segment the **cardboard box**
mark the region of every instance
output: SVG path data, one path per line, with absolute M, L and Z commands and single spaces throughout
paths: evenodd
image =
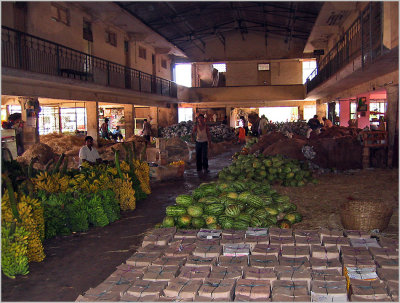
M 350 282 L 351 279 L 364 280 L 374 280 L 378 279 L 377 273 L 375 268 L 368 268 L 348 267 L 344 266 L 343 271 L 344 276 L 345 276 L 349 286 Z
M 284 238 L 282 237 L 293 237 L 293 230 L 291 229 L 283 229 L 275 227 L 270 227 L 269 230 L 269 235 L 271 236 Z
M 236 267 L 232 266 L 226 267 L 216 266 L 218 267 L 213 267 L 211 272 L 209 276 L 210 279 L 220 279 L 218 280 L 227 279 L 237 279 L 242 278 L 243 272 L 242 268 L 240 267 Z
M 193 252 L 196 248 L 196 244 L 192 243 L 193 244 L 182 244 L 176 245 L 178 244 L 171 245 L 165 250 L 164 255 L 168 257 L 186 257 L 192 254 Z
M 397 250 L 398 252 L 399 246 L 398 238 L 396 239 L 394 239 L 386 237 L 379 237 L 379 241 L 378 241 L 381 246 L 382 247 L 389 248 L 393 248 Z
M 251 253 L 253 255 L 274 255 L 277 259 L 281 249 L 280 245 L 266 244 L 256 244 L 252 250 Z
M 277 275 L 278 280 L 282 280 L 299 281 L 303 281 L 307 282 L 308 289 L 310 289 L 310 283 L 312 278 L 310 269 L 301 266 L 297 267 L 285 266 L 278 266 L 274 269 Z
M 136 280 L 132 286 L 128 289 L 126 293 L 129 295 L 136 297 L 140 297 L 152 295 L 160 295 L 167 285 L 169 283 L 165 282 L 157 282 L 142 280 Z
M 220 245 L 220 239 L 197 239 L 196 241 L 196 245 L 201 246 L 219 245 Z
M 142 280 L 153 281 L 167 281 L 167 282 L 176 277 L 179 270 L 179 266 L 149 266 L 145 272 L 144 273 Z
M 277 294 L 282 294 L 288 296 L 305 296 L 309 295 L 309 291 L 308 284 L 306 281 L 302 281 L 282 280 L 275 280 L 271 282 L 272 290 L 272 296 L 273 296 Z
M 399 255 L 398 256 L 398 251 L 392 248 L 380 248 L 370 247 L 369 250 L 373 258 L 380 257 L 390 259 L 398 259 Z
M 239 295 L 235 295 L 235 297 L 234 301 L 237 302 L 270 302 L 270 298 L 263 298 L 265 297 L 257 298 L 253 298 L 249 296 Z
M 397 259 L 390 259 L 377 256 L 376 258 L 375 256 L 375 262 L 377 263 L 378 267 L 385 268 L 393 268 L 398 270 L 399 264 L 399 260 Z
M 278 245 L 282 248 L 284 246 L 294 246 L 294 237 L 282 237 L 274 236 L 270 235 L 270 244 L 273 245 Z
M 277 279 L 276 272 L 275 274 L 274 268 L 263 268 L 251 267 L 247 267 L 249 268 L 245 268 L 243 275 L 244 279 L 263 280 L 267 280 L 272 281 Z
M 233 297 L 234 289 L 236 280 L 232 280 L 226 279 L 222 280 L 214 279 L 206 279 L 201 287 L 198 292 L 199 296 L 208 297 L 215 299 L 219 301 L 231 301 Z
M 158 236 L 163 235 L 170 235 L 174 236 L 174 235 L 177 231 L 176 227 L 171 227 L 167 228 L 158 228 L 153 230 L 151 234 L 152 235 Z
M 399 280 L 399 270 L 396 268 L 377 268 L 377 274 L 380 279 L 387 282 L 387 281 L 391 281 L 398 282 Z
M 156 252 L 161 254 L 169 247 L 166 245 L 161 246 L 159 245 L 150 244 L 143 247 L 138 248 L 137 252 L 144 253 L 156 253 Z
M 207 277 L 208 279 L 211 270 L 212 269 L 208 266 L 198 267 L 194 267 L 185 266 L 181 267 L 181 272 L 178 277 L 187 280 L 200 280 L 204 281 Z
M 249 244 L 250 245 L 250 249 L 253 250 L 257 244 L 264 244 L 268 245 L 269 243 L 269 236 L 262 236 L 246 235 L 245 241 L 245 244 Z
M 332 237 L 336 238 L 339 237 L 343 237 L 343 231 L 331 229 L 323 228 L 321 228 L 318 232 L 321 242 L 323 242 L 324 237 L 328 237 L 332 238 Z
M 334 237 L 324 236 L 322 242 L 324 246 L 336 246 L 339 252 L 341 248 L 343 246 L 350 246 L 350 241 L 348 238 L 342 237 Z
M 334 269 L 325 269 L 321 270 L 317 269 L 312 269 L 311 273 L 313 281 L 327 281 L 338 282 L 342 281 L 346 282 L 346 281 L 345 277 L 340 274 L 342 273 L 338 271 L 340 270 Z
M 294 233 L 295 238 L 298 237 L 317 238 L 319 238 L 319 235 L 317 230 L 309 230 L 295 229 L 297 230 L 293 230 L 293 235 Z
M 187 280 L 180 278 L 176 278 L 172 280 L 171 280 L 168 285 L 164 290 L 164 295 L 167 297 L 183 298 L 188 299 L 194 299 L 197 294 L 198 291 L 202 284 L 202 281 L 198 280 Z
M 298 246 L 309 246 L 316 245 L 320 246 L 321 244 L 319 237 L 312 236 L 310 237 L 305 237 L 295 236 L 295 245 Z
M 388 281 L 386 285 L 387 287 L 388 293 L 391 297 L 393 301 L 398 302 L 399 300 L 399 282 L 397 281 Z
M 255 299 L 265 298 L 265 299 L 269 298 L 270 294 L 270 282 L 267 280 L 263 280 L 243 279 L 239 279 L 236 283 L 235 292 L 235 296 L 239 295 L 246 296 L 250 298 Z
M 181 230 L 177 230 L 174 236 L 174 239 L 182 239 L 197 238 L 197 233 L 198 235 L 199 230 L 187 230 L 179 229 Z
M 150 244 L 158 245 L 162 246 L 166 246 L 172 240 L 173 236 L 172 234 L 169 234 L 165 235 L 149 235 L 145 236 L 143 241 L 142 243 L 142 247 L 144 247 Z
M 216 265 L 217 263 L 217 258 L 215 257 L 206 257 L 192 256 L 188 256 L 185 266 L 194 267 L 205 267 L 203 266 L 211 267 Z
M 244 242 L 245 236 L 245 234 L 243 233 L 236 233 L 234 234 L 222 234 L 222 240 L 241 240 L 239 241 Z
M 341 250 L 342 255 L 345 256 L 363 256 L 366 258 L 372 259 L 372 257 L 369 251 L 366 247 L 351 247 L 343 246 Z
M 294 297 L 295 296 L 290 296 L 282 294 L 276 293 L 272 293 L 272 302 L 311 302 L 311 297 L 308 295 L 302 295 Z
M 344 255 L 343 257 L 342 255 L 342 260 L 343 266 L 350 267 L 354 267 L 363 268 L 367 267 L 368 268 L 374 267 L 376 266 L 374 261 L 372 260 L 371 256 L 367 256 L 359 255 L 361 256 L 348 255 Z
M 221 246 L 228 245 L 238 244 L 242 244 L 244 243 L 244 239 L 222 239 L 220 240 L 220 244 Z
M 181 266 L 186 262 L 186 258 L 184 257 L 171 257 L 163 256 L 165 257 L 160 257 L 156 259 L 156 260 L 152 262 L 152 265 L 158 266 L 162 266 L 166 267 L 171 266 L 175 267 L 176 266 Z
M 151 265 L 151 263 L 161 256 L 161 252 L 146 252 L 140 253 L 142 252 L 138 252 L 136 253 L 126 260 L 126 264 L 129 265 L 137 267 L 141 267 Z
M 157 302 L 193 302 L 193 299 L 176 297 L 168 297 L 162 296 L 158 298 Z
M 248 229 L 246 231 L 246 239 L 249 236 L 268 236 L 268 228 L 258 228 L 248 227 Z
M 260 268 L 270 268 L 274 269 L 275 267 L 279 265 L 279 263 L 277 257 L 274 255 L 251 255 L 249 258 L 249 263 L 251 267 Z
M 311 281 L 311 298 L 313 302 L 347 302 L 347 287 L 345 281 L 338 282 L 316 281 Z
M 387 296 L 380 296 L 382 295 L 376 296 L 368 296 L 368 298 L 367 298 L 364 296 L 355 295 L 351 295 L 351 301 L 356 302 L 377 302 L 392 301 L 390 297 L 386 295 Z
M 219 230 L 205 229 L 200 229 L 200 230 L 197 234 L 197 238 L 200 239 L 220 239 L 221 237 L 221 232 L 223 231 Z
M 223 255 L 226 256 L 248 256 L 250 253 L 250 245 L 248 244 L 227 244 L 223 246 Z
M 220 256 L 219 259 L 219 266 L 230 266 L 247 267 L 248 265 L 248 256 L 239 256 L 235 257 L 225 256 Z
M 375 238 L 368 238 L 364 239 L 350 238 L 350 240 L 351 246 L 356 247 L 363 247 L 367 248 L 372 247 L 377 247 L 379 248 L 380 246 Z
M 133 281 L 139 278 L 141 278 L 146 268 L 145 266 L 134 266 L 124 263 L 120 264 L 122 265 L 116 266 L 117 270 L 112 273 L 109 278 L 111 279 L 114 278 L 118 281 L 118 279 L 128 280 L 129 281 Z
M 308 246 L 283 246 L 282 249 L 281 254 L 283 257 L 296 258 L 301 258 L 306 257 L 308 260 L 310 257 L 310 251 Z
M 92 301 L 107 300 L 115 299 L 118 301 L 121 295 L 123 294 L 131 287 L 132 283 L 125 284 L 110 284 L 100 283 L 99 285 L 94 288 L 91 288 L 87 291 L 84 294 L 85 299 L 92 299 Z
M 174 238 L 167 244 L 170 246 L 184 245 L 196 244 L 196 238 Z
M 245 235 L 246 231 L 244 230 L 227 229 L 226 229 L 224 230 L 222 230 L 221 234 L 223 239 L 225 237 L 223 236 L 232 235 L 238 235 L 244 237 L 245 237 Z
M 311 265 L 308 258 L 305 257 L 295 258 L 280 256 L 279 259 L 279 265 L 284 266 L 294 266 L 296 267 L 303 266 L 310 269 Z
M 193 253 L 194 256 L 205 257 L 219 257 L 221 254 L 222 250 L 222 246 L 218 245 L 197 245 Z
M 325 246 L 316 245 L 312 245 L 311 248 L 311 257 L 323 259 L 339 259 L 339 252 L 336 247 L 332 246 L 325 247 Z
M 368 232 L 359 230 L 345 230 L 344 233 L 346 237 L 353 239 L 366 239 L 371 238 L 370 234 Z
M 103 301 L 118 301 L 120 300 L 120 296 L 119 292 L 114 292 L 109 291 L 100 293 L 94 294 L 96 293 L 90 293 L 86 292 L 83 296 L 79 296 L 76 301 L 84 302 Z M 92 289 L 87 290 L 90 291 L 94 289 Z
M 387 296 L 387 292 L 385 288 L 385 286 L 383 282 L 379 280 L 370 281 L 350 279 L 350 287 L 352 295 L 355 295 L 365 299 L 385 299 Z
M 153 302 L 158 301 L 159 297 L 158 295 L 153 295 L 138 297 L 132 296 L 128 294 L 124 294 L 120 299 L 119 301 L 126 302 Z
M 313 270 L 316 269 L 322 270 L 329 269 L 335 269 L 339 271 L 342 275 L 342 263 L 337 259 L 325 259 L 313 258 L 313 256 L 310 260 L 311 266 Z

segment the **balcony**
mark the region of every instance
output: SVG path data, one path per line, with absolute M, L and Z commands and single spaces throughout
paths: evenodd
M 368 77 L 374 77 L 389 71 L 398 66 L 392 62 L 398 58 L 393 51 L 386 48 L 383 43 L 383 2 L 371 2 L 350 27 L 339 41 L 319 63 L 317 67 L 308 78 L 306 84 L 307 96 L 315 95 L 319 95 L 319 91 L 325 90 L 327 92 L 328 86 L 332 91 L 345 89 L 349 86 L 354 86 L 368 80 Z M 336 87 L 332 86 L 334 79 Z
M 177 98 L 177 87 L 176 83 L 106 60 L 84 53 L 56 43 L 22 32 L 3 26 L 2 27 L 2 68 L 8 68 L 58 77 L 63 78 L 76 80 L 82 83 L 88 83 L 113 89 L 122 89 L 134 92 L 146 93 L 173 98 Z

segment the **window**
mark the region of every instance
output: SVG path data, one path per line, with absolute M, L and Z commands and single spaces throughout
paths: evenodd
M 146 57 L 146 49 L 140 46 L 139 47 L 139 57 L 143 59 L 146 59 L 147 55 Z
M 110 31 L 106 31 L 105 34 L 105 42 L 112 45 L 116 47 L 117 45 L 117 37 L 116 33 Z
M 83 39 L 93 42 L 93 38 L 92 31 L 91 23 L 89 21 L 83 20 Z
M 312 118 L 316 113 L 316 105 L 304 105 L 303 112 L 303 119 L 307 121 Z
M 302 82 L 303 84 L 306 83 L 308 77 L 310 77 L 310 81 L 315 75 L 316 74 L 311 75 L 312 73 L 316 68 L 316 60 L 307 60 L 309 61 L 304 61 L 302 62 L 302 66 L 303 82 Z
M 76 130 L 80 131 L 84 131 L 87 130 L 86 127 L 86 108 L 74 107 L 67 107 L 65 108 L 60 108 L 61 122 L 62 133 L 63 132 L 73 132 Z
M 188 64 L 176 64 L 175 69 L 175 73 L 176 77 L 175 81 L 178 85 L 182 85 L 187 87 L 191 87 L 192 81 L 192 66 L 189 62 Z
M 41 111 L 38 116 L 38 127 L 39 135 L 43 135 L 55 132 L 59 132 L 59 110 L 58 106 L 41 106 Z
M 259 64 L 258 65 L 258 71 L 269 71 L 270 69 L 270 64 L 268 63 L 261 63 Z
M 69 25 L 69 10 L 63 7 L 58 4 L 54 3 L 52 3 L 51 6 L 51 19 L 57 22 L 60 22 L 66 24 L 64 25 Z
M 178 121 L 179 123 L 183 121 L 192 121 L 193 119 L 193 108 L 178 108 Z
M 350 104 L 350 119 L 357 119 L 357 102 L 355 101 L 351 101 Z
M 220 63 L 216 64 L 213 64 L 213 68 L 217 69 L 219 73 L 220 72 L 221 73 L 226 72 L 226 64 L 224 63 Z
M 161 61 L 161 67 L 164 67 L 162 68 L 167 69 L 167 61 L 163 59 Z

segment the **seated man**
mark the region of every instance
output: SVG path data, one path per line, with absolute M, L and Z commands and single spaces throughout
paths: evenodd
M 87 162 L 91 165 L 93 165 L 98 164 L 102 162 L 102 160 L 98 152 L 93 146 L 93 139 L 91 136 L 87 136 L 86 135 L 85 140 L 86 145 L 81 148 L 79 152 L 79 167 L 81 167 L 82 163 Z
M 123 137 L 121 133 L 120 126 L 116 126 L 116 128 L 117 129 L 113 130 L 112 135 L 112 137 L 115 141 L 120 140 L 122 141 Z

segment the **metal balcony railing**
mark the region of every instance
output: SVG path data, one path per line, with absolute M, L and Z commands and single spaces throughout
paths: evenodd
M 120 88 L 172 97 L 177 98 L 177 87 L 176 83 L 109 61 L 70 48 L 38 37 L 3 26 L 2 27 L 2 42 L 1 46 L 2 54 L 2 67 L 7 67 L 12 68 L 61 77 L 71 78 L 92 83 L 111 87 Z
M 361 65 L 363 69 L 365 65 L 373 62 L 378 57 L 384 54 L 383 40 L 383 1 L 371 2 L 350 27 L 343 36 L 322 60 L 318 64 L 317 68 L 311 73 L 306 82 L 307 93 L 313 90 L 331 77 L 354 59 L 361 56 Z

